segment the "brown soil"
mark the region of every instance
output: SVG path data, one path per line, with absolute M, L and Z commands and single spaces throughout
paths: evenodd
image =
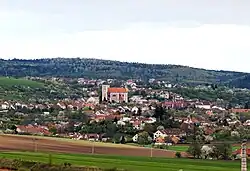
M 13 136 L 0 135 L 0 151 L 35 151 L 36 148 L 38 153 L 39 152 L 47 152 L 70 153 L 92 153 L 92 146 L 81 145 L 68 142 L 53 140 L 45 139 L 41 139 L 37 138 L 36 142 L 37 146 L 31 137 Z M 151 153 L 151 149 L 149 148 L 129 148 L 107 147 L 95 146 L 94 149 L 94 153 L 97 154 L 115 155 L 134 156 L 146 156 L 150 157 Z M 153 157 L 175 157 L 175 152 L 173 151 L 167 150 L 153 149 L 152 152 Z M 186 154 L 182 152 L 182 156 L 186 156 Z

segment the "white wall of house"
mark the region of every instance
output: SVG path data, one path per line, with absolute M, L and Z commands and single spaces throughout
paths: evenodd
M 136 136 L 133 136 L 132 140 L 134 141 L 132 142 L 138 142 L 138 134 L 134 135 Z
M 154 137 L 153 138 L 154 140 L 159 137 L 166 137 L 167 135 L 162 133 L 162 132 L 158 130 L 159 131 L 156 131 L 153 135 Z
M 5 110 L 9 108 L 10 107 L 6 104 L 2 104 L 1 107 L 1 109 Z
M 198 108 L 203 109 L 207 109 L 207 110 L 211 109 L 211 106 L 209 105 L 195 105 L 197 109 Z
M 109 97 L 110 95 L 109 99 L 110 97 L 110 102 L 114 101 L 118 103 L 120 102 L 119 97 L 119 93 L 110 93 Z
M 128 101 L 128 93 L 110 93 L 109 96 L 110 102 L 114 101 L 118 103 L 124 101 L 127 103 Z M 124 97 L 120 100 L 120 95 Z

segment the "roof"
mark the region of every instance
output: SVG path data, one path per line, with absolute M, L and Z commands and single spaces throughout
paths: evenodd
M 159 131 L 163 134 L 170 135 L 178 135 L 186 132 L 184 132 L 184 131 L 178 128 L 171 128 L 169 129 L 161 130 Z
M 237 109 L 231 109 L 231 112 L 236 113 L 245 113 L 250 111 L 250 109 L 239 109 L 235 108 Z
M 233 152 L 233 154 L 241 154 L 241 148 Z M 250 148 L 246 149 L 246 154 L 249 155 L 250 155 Z
M 108 92 L 111 93 L 127 93 L 128 91 L 128 89 L 124 88 L 118 88 L 112 87 L 114 88 L 108 88 Z

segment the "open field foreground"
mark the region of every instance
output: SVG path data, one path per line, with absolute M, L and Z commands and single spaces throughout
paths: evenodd
M 236 171 L 240 170 L 240 161 L 218 161 L 200 160 L 168 158 L 160 158 L 138 157 L 114 156 L 99 155 L 67 154 L 57 154 L 53 153 L 51 159 L 52 159 L 52 163 L 57 164 L 63 164 L 64 162 L 68 162 L 76 166 L 94 166 L 104 168 L 110 168 L 114 167 L 122 169 L 126 169 L 129 171 L 178 171 L 182 169 L 184 171 Z M 15 159 L 30 160 L 34 161 L 47 163 L 49 160 L 49 155 L 44 153 L 24 152 L 0 152 L 0 157 L 3 157 L 11 159 Z
M 30 136 L 14 136 L 0 135 L 0 151 L 27 151 L 48 152 L 69 153 L 88 154 L 92 153 L 97 154 L 118 155 L 127 156 L 148 156 L 159 157 L 175 157 L 175 152 L 168 150 L 152 149 L 152 154 L 150 148 L 137 147 L 115 144 L 95 143 L 78 140 L 74 140 L 55 138 L 36 137 L 36 140 L 34 141 L 34 137 Z M 185 153 L 181 154 L 185 156 Z

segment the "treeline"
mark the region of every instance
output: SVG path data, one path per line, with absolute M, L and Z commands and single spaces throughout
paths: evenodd
M 154 78 L 169 81 L 172 83 L 185 83 L 192 84 L 209 83 L 213 83 L 226 84 L 232 86 L 245 87 L 250 88 L 250 86 L 247 79 L 242 79 L 249 77 L 249 74 L 245 73 L 225 71 L 219 71 L 200 69 L 193 68 L 185 66 L 175 65 L 160 65 L 137 63 L 132 63 L 115 61 L 94 59 L 78 58 L 55 58 L 53 59 L 47 59 L 25 60 L 16 59 L 8 60 L 0 60 L 0 75 L 5 76 L 14 76 L 18 77 L 31 76 L 38 76 L 42 77 L 44 76 L 67 77 L 77 77 L 100 78 L 132 79 L 131 78 L 146 80 L 152 78 Z M 241 77 L 240 86 L 238 81 L 235 82 L 234 80 L 239 80 Z

